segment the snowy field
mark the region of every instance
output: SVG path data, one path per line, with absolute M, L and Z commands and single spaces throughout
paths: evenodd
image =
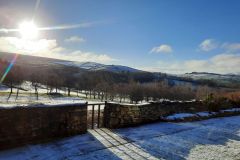
M 71 91 L 71 96 L 67 96 L 67 91 L 58 89 L 57 93 L 61 95 L 62 96 L 51 96 L 47 95 L 47 93 L 46 86 L 42 85 L 39 86 L 38 91 L 39 95 L 38 96 L 38 100 L 35 94 L 35 90 L 33 86 L 32 86 L 30 82 L 24 82 L 20 87 L 25 90 L 20 90 L 18 96 L 17 95 L 17 89 L 15 88 L 14 87 L 13 92 L 9 98 L 10 88 L 7 87 L 3 85 L 0 85 L 0 107 L 6 107 L 11 108 L 9 107 L 24 106 L 36 106 L 40 104 L 49 105 L 67 104 L 78 103 L 84 103 L 88 102 L 88 104 L 104 103 L 105 102 L 98 99 L 93 99 L 93 95 L 91 99 L 90 100 L 89 95 L 87 99 L 83 90 L 83 93 L 78 93 L 75 91 Z M 134 105 L 136 104 L 130 104 L 130 100 L 126 98 L 124 102 L 120 104 Z M 119 103 L 119 99 L 116 97 L 113 102 L 108 100 L 108 102 L 113 103 Z M 148 102 L 142 101 L 142 102 L 137 105 L 140 105 L 149 104 Z M 92 110 L 92 106 L 88 106 L 88 110 Z M 105 105 L 101 105 L 101 109 L 103 109 Z M 53 90 L 54 94 L 55 90 Z
M 156 123 L 137 127 L 112 130 L 105 129 L 89 130 L 87 134 L 77 136 L 45 144 L 31 145 L 11 150 L 0 152 L 0 160 L 14 160 L 27 159 L 46 160 L 44 159 L 53 160 L 66 159 L 70 160 L 89 159 L 103 160 L 110 159 L 132 159 L 136 160 L 143 159 L 164 159 L 173 160 L 192 159 L 197 160 L 214 159 L 218 160 L 222 159 L 227 160 L 235 160 L 240 159 L 240 116 L 236 116 L 232 117 L 229 117 L 213 119 L 189 123 Z
M 69 104 L 84 103 L 88 102 L 88 104 L 95 104 L 102 103 L 103 105 L 100 106 L 100 109 L 104 109 L 104 104 L 105 103 L 98 100 L 90 100 L 78 97 L 66 97 L 68 96 L 60 97 L 51 97 L 46 95 L 44 96 L 39 96 L 39 97 L 38 101 L 34 95 L 23 94 L 20 94 L 18 99 L 16 101 L 14 94 L 7 102 L 8 95 L 1 95 L 0 98 L 0 107 L 9 108 L 23 106 L 27 107 L 30 106 L 32 107 L 40 105 L 50 105 Z M 92 106 L 88 105 L 88 110 L 92 110 Z M 95 109 L 97 109 L 97 106 L 95 105 Z
M 13 92 L 9 98 L 10 88 L 7 87 L 3 85 L 0 85 L 0 107 L 8 107 L 23 106 L 27 106 L 31 105 L 32 106 L 40 104 L 53 105 L 59 104 L 80 103 L 84 103 L 88 102 L 88 104 L 99 103 L 105 103 L 98 99 L 88 98 L 90 97 L 86 98 L 86 95 L 83 93 L 78 93 L 75 91 L 71 91 L 71 96 L 67 96 L 67 91 L 65 90 L 58 90 L 58 94 L 60 94 L 63 96 L 51 96 L 47 95 L 47 93 L 46 86 L 42 85 L 38 88 L 38 100 L 35 94 L 35 90 L 33 86 L 32 86 L 30 82 L 24 82 L 21 86 L 22 89 L 24 89 L 24 90 L 20 90 L 18 96 L 17 95 L 17 89 L 15 88 L 14 87 Z M 116 101 L 120 101 L 117 98 Z M 101 106 L 101 109 L 103 109 L 103 106 Z M 145 104 L 147 103 L 143 103 L 141 104 Z M 115 100 L 114 103 L 116 103 Z M 55 89 L 53 92 L 54 93 Z M 110 102 L 112 101 L 107 101 Z
M 39 92 L 38 101 L 36 96 L 34 93 L 34 89 L 29 82 L 25 82 L 21 87 L 27 90 L 28 91 L 20 91 L 17 98 L 16 97 L 17 93 L 16 95 L 17 90 L 13 88 L 13 92 L 9 99 L 9 95 L 10 89 L 4 86 L 0 86 L 0 107 L 6 107 L 25 106 L 32 106 L 40 104 L 53 105 L 59 104 L 80 103 L 84 103 L 88 102 L 89 104 L 98 103 L 104 103 L 100 101 L 92 99 L 87 99 L 86 100 L 85 95 L 79 93 L 77 97 L 77 92 L 72 92 L 70 97 L 66 96 L 66 91 L 60 90 L 57 92 L 63 95 L 63 96 L 56 97 L 58 96 L 50 96 L 46 94 L 46 89 L 41 89 L 41 88 L 37 91 Z

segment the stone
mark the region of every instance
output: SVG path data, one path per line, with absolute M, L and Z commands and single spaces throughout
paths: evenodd
M 24 144 L 32 143 L 49 140 L 57 138 L 69 136 L 69 134 L 81 134 L 87 132 L 87 107 L 85 104 L 73 105 L 65 104 L 67 105 L 55 106 L 46 106 L 30 107 L 28 108 L 24 107 L 4 108 L 0 108 L 0 116 L 6 118 L 0 118 L 0 137 L 4 139 L 1 142 L 0 149 L 8 148 Z
M 111 103 L 107 103 L 104 112 L 104 121 L 106 125 L 106 127 L 113 128 L 118 128 L 132 125 L 136 124 L 145 123 L 156 121 L 160 119 L 160 117 L 164 115 L 164 116 L 175 113 L 190 112 L 188 111 L 194 112 L 198 112 L 205 111 L 205 108 L 203 103 L 199 102 L 192 102 L 184 103 L 186 102 L 181 103 L 177 102 L 164 102 L 160 103 L 152 103 L 145 105 L 125 105 Z M 110 115 L 115 115 L 114 117 Z M 110 121 L 114 121 L 113 123 Z M 113 125 L 110 124 L 115 124 Z

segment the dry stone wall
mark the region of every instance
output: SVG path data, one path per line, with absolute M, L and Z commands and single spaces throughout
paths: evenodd
M 161 119 L 161 116 L 164 116 L 169 115 L 175 113 L 184 113 L 182 112 L 192 113 L 204 111 L 206 111 L 206 106 L 201 102 L 165 102 L 161 103 L 152 103 L 144 105 L 127 105 L 121 104 L 107 103 L 104 110 L 104 123 L 105 127 L 110 128 L 117 128 L 130 126 L 152 122 L 157 121 Z
M 67 104 L 65 105 L 46 106 L 30 107 L 22 107 L 4 108 L 0 108 L 0 149 L 4 149 L 20 145 L 31 143 L 42 142 L 62 137 L 85 133 L 87 130 L 87 104 Z

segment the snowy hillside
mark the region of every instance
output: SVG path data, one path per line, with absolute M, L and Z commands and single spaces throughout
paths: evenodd
M 118 65 L 106 65 L 94 62 L 81 62 L 65 61 L 57 61 L 54 63 L 59 64 L 60 64 L 68 66 L 78 67 L 84 69 L 85 69 L 93 71 L 99 71 L 99 70 L 115 72 L 141 72 L 141 71 L 130 67 Z
M 214 73 L 200 72 L 191 72 L 193 73 L 188 73 L 181 75 L 181 76 L 194 79 L 211 79 L 226 80 L 230 79 L 233 80 L 240 80 L 240 75 L 234 74 L 218 74 Z
M 117 65 L 109 65 L 93 62 L 80 62 L 68 61 L 56 59 L 41 57 L 32 56 L 26 55 L 19 55 L 19 56 L 15 64 L 19 66 L 29 74 L 47 72 L 54 69 L 60 72 L 64 71 L 73 75 L 78 75 L 83 73 L 87 70 L 92 71 L 107 71 L 111 72 L 120 73 L 124 72 L 124 73 L 143 74 L 137 77 L 141 82 L 144 79 L 151 79 L 152 81 L 159 80 L 159 79 L 168 81 L 169 84 L 174 85 L 206 85 L 210 84 L 213 86 L 218 86 L 222 87 L 235 88 L 240 86 L 240 74 L 227 74 L 225 75 L 213 73 L 199 72 L 195 72 L 178 75 L 176 74 L 164 74 L 160 72 L 150 73 L 152 72 L 146 72 L 133 68 L 127 66 Z M 10 53 L 6 53 L 0 52 L 0 58 L 9 62 L 14 58 L 14 54 Z
M 199 81 L 197 80 L 204 81 L 211 81 L 218 84 L 226 86 L 239 86 L 240 82 L 240 75 L 236 74 L 218 74 L 214 73 L 200 72 L 191 72 L 193 73 L 188 73 L 180 75 L 175 76 L 177 77 L 186 79 L 184 80 L 191 79 L 193 81 Z

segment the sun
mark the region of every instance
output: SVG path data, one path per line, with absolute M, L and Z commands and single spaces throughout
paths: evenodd
M 19 26 L 19 33 L 20 33 L 22 38 L 25 39 L 33 39 L 37 38 L 38 34 L 38 27 L 33 23 L 35 22 L 29 21 L 26 21 L 22 22 Z

